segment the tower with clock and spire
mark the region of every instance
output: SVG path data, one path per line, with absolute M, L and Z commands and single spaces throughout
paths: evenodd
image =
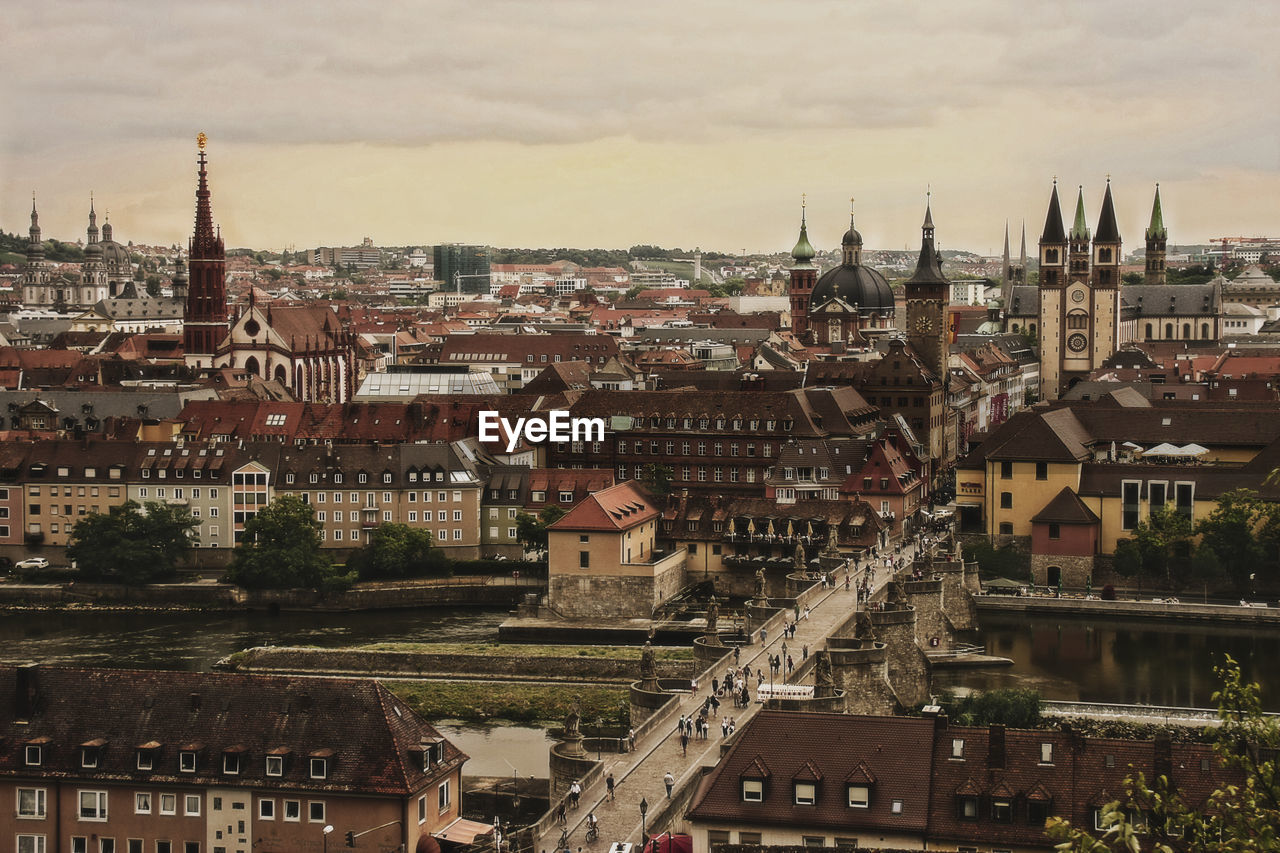
M 1079 191 L 1070 235 L 1065 232 L 1055 182 L 1040 247 L 1039 317 L 1041 399 L 1054 399 L 1103 364 L 1116 350 L 1118 339 L 1121 244 L 1108 177 L 1096 233 L 1091 233 L 1087 225 L 1082 186 Z
M 791 253 L 793 259 L 788 290 L 791 318 L 791 327 L 794 335 L 798 338 L 802 338 L 808 330 L 808 303 L 817 277 L 818 267 L 813 263 L 816 253 L 807 235 L 806 197 L 802 194 L 802 219 L 799 237 Z
M 947 309 L 950 285 L 941 268 L 941 259 L 935 245 L 934 228 L 931 211 L 930 193 L 922 229 L 922 243 L 915 271 L 905 283 L 904 292 L 906 303 L 906 337 L 911 346 L 929 369 L 944 382 L 948 371 L 949 349 L 949 331 L 947 327 Z

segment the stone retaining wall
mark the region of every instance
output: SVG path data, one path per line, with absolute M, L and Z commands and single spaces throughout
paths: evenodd
M 1110 601 L 1033 596 L 981 595 L 974 598 L 978 610 L 1051 613 L 1094 616 L 1109 618 L 1141 618 L 1172 621 L 1280 624 L 1280 607 L 1257 608 L 1228 605 L 1212 605 L 1189 603 L 1174 604 L 1145 601 Z

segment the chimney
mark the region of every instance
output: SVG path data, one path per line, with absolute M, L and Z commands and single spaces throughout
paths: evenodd
M 15 714 L 16 720 L 29 720 L 34 714 L 36 709 L 38 696 L 38 683 L 39 663 L 28 663 L 16 667 Z
M 1005 726 L 1001 725 L 992 725 L 989 729 L 988 754 L 988 769 L 1005 769 L 1006 760 Z
M 1172 775 L 1172 760 L 1171 739 L 1168 732 L 1157 734 L 1154 741 L 1154 761 L 1153 770 L 1156 777 L 1164 776 L 1167 780 Z

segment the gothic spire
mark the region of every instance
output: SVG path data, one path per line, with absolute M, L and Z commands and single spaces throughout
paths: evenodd
M 96 212 L 94 206 L 93 194 L 91 192 L 90 201 L 90 208 L 88 220 L 87 237 L 87 244 L 92 245 L 97 244 L 99 240 L 99 230 L 96 221 Z
M 1022 224 L 1021 234 L 1020 267 L 1023 271 L 1024 277 L 1027 266 L 1027 253 L 1026 230 L 1025 219 Z
M 1167 231 L 1163 223 L 1162 210 L 1159 189 L 1159 184 L 1157 183 L 1155 189 L 1155 193 L 1150 223 L 1146 231 L 1146 237 L 1149 239 L 1167 239 Z
M 1003 267 L 1006 276 L 1010 265 L 1011 256 L 1010 251 L 1009 228 L 1008 220 L 1006 218 L 1006 224 L 1004 236 L 1004 245 L 1002 258 L 1003 262 Z
M 214 227 L 210 201 L 211 195 L 208 185 L 205 148 L 207 143 L 207 137 L 201 132 L 197 138 L 198 150 L 198 170 L 197 203 L 194 234 L 192 239 L 191 252 L 194 257 L 209 257 L 208 252 L 213 251 L 220 238 Z
M 1057 189 L 1057 182 L 1055 178 L 1051 197 L 1045 223 L 1040 242 L 1046 244 L 1058 244 L 1067 242 Z
M 43 260 L 44 253 L 40 227 L 39 227 L 35 193 L 33 190 L 33 200 L 29 233 L 29 241 L 26 254 L 29 263 L 35 263 Z
M 1094 241 L 1102 243 L 1120 243 L 1121 239 L 1116 220 L 1109 178 L 1108 178 L 1102 206 Z
M 1082 185 L 1080 185 L 1078 191 L 1078 196 L 1073 225 L 1070 236 L 1072 241 L 1082 241 L 1087 242 L 1090 238 L 1089 230 L 1087 224 L 1084 206 Z

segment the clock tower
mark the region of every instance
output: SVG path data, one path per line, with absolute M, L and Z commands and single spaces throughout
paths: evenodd
M 922 232 L 922 246 L 915 271 L 905 284 L 906 310 L 906 338 L 921 359 L 945 386 L 948 369 L 950 334 L 947 325 L 947 307 L 951 285 L 941 270 L 941 260 L 934 243 L 934 226 L 931 214 L 931 204 L 927 203 Z

